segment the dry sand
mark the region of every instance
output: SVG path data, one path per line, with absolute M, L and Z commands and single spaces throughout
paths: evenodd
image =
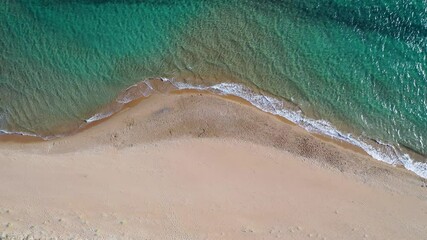
M 424 180 L 403 169 L 381 163 L 360 152 L 333 141 L 326 141 L 282 120 L 239 102 L 203 93 L 188 92 L 181 94 L 157 94 L 118 114 L 75 135 L 47 142 L 21 142 L 6 137 L 0 145 L 0 235 L 21 238 L 96 239 L 406 239 L 427 239 L 427 187 Z

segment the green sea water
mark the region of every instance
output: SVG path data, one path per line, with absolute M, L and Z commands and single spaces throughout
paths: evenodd
M 0 4 L 0 129 L 6 133 L 16 132 L 44 136 L 50 136 L 70 132 L 116 99 L 122 90 L 147 78 L 165 77 L 205 86 L 226 82 L 243 84 L 269 93 L 277 98 L 295 103 L 307 117 L 326 120 L 344 133 L 418 153 L 424 161 L 427 155 L 427 2 L 423 0 L 268 0 L 264 1 L 250 0 L 176 0 L 140 1 L 96 0 L 2 0 Z

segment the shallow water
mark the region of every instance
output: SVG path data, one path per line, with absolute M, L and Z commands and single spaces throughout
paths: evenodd
M 399 151 L 410 150 L 421 154 L 421 162 L 427 155 L 427 4 L 424 0 L 381 0 L 363 1 L 359 0 L 301 1 L 291 0 L 275 1 L 235 0 L 189 1 L 185 0 L 171 1 L 27 1 L 5 0 L 0 3 L 0 110 L 0 129 L 9 132 L 19 132 L 47 136 L 69 132 L 101 111 L 129 86 L 151 77 L 163 77 L 190 84 L 207 86 L 228 82 L 243 84 L 269 93 L 276 98 L 293 102 L 311 119 L 325 120 L 343 133 L 351 133 L 353 137 L 391 145 Z

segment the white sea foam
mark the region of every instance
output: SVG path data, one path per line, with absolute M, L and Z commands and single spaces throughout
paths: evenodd
M 254 92 L 244 85 L 232 83 L 222 83 L 211 86 L 196 86 L 185 83 L 175 82 L 171 80 L 173 85 L 180 89 L 192 89 L 210 91 L 224 95 L 230 95 L 237 96 L 244 99 L 249 102 L 254 106 L 266 112 L 283 117 L 311 132 L 322 134 L 351 144 L 361 148 L 372 157 L 378 160 L 394 165 L 402 165 L 409 170 L 424 178 L 427 178 L 427 163 L 417 162 L 412 159 L 409 155 L 398 150 L 395 146 L 377 141 L 377 142 L 382 148 L 380 149 L 369 144 L 364 140 L 351 134 L 342 132 L 333 127 L 333 125 L 327 121 L 311 119 L 304 116 L 301 111 L 293 111 L 286 109 L 284 102 L 272 97 L 262 95 Z
M 25 132 L 21 132 L 17 131 L 15 132 L 9 131 L 2 129 L 0 131 L 0 135 L 16 135 L 27 136 L 41 138 L 45 140 L 49 140 L 55 138 L 57 137 L 55 136 L 41 136 L 36 134 Z
M 105 118 L 109 117 L 115 113 L 113 112 L 107 112 L 105 113 L 98 113 L 88 119 L 85 120 L 86 123 L 90 123 L 101 120 Z
M 111 107 L 111 110 L 104 112 L 98 113 L 89 118 L 85 120 L 86 123 L 90 123 L 101 120 L 105 118 L 109 117 L 122 108 L 122 106 L 137 99 L 141 97 L 147 97 L 151 95 L 154 89 L 151 84 L 149 80 L 146 80 L 139 83 L 133 85 L 127 88 L 120 94 Z
M 153 88 L 149 80 L 145 80 L 137 84 L 135 84 L 127 88 L 123 93 L 116 101 L 117 103 L 124 104 L 128 103 L 141 97 L 148 97 L 153 92 Z

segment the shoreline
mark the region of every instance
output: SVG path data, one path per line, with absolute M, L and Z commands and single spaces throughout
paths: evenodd
M 8 134 L 9 135 L 0 135 L 0 151 L 2 145 L 11 146 L 19 146 L 25 149 L 28 144 L 30 147 L 40 145 L 55 145 L 56 142 L 68 141 L 68 139 L 77 138 L 82 134 L 86 134 L 94 128 L 102 127 L 121 115 L 128 111 L 137 110 L 148 101 L 162 101 L 160 97 L 170 97 L 175 96 L 182 97 L 195 96 L 208 97 L 221 100 L 221 101 L 234 103 L 242 105 L 256 112 L 269 118 L 275 119 L 286 127 L 291 127 L 295 131 L 302 135 L 310 136 L 320 142 L 331 145 L 340 149 L 367 159 L 374 165 L 385 166 L 390 169 L 403 170 L 406 175 L 422 179 L 426 182 L 426 179 L 407 169 L 401 165 L 395 165 L 384 162 L 374 158 L 360 147 L 339 139 L 326 135 L 309 131 L 301 126 L 279 115 L 268 112 L 255 106 L 249 101 L 239 96 L 219 94 L 208 90 L 192 89 L 171 89 L 168 85 L 168 91 L 154 91 L 147 96 L 139 97 L 122 105 L 118 111 L 107 117 L 86 124 L 82 127 L 71 133 L 63 136 L 47 140 L 38 137 L 32 136 Z M 284 148 L 279 150 L 289 151 Z
M 275 118 L 288 125 L 295 126 L 308 133 L 324 141 L 330 142 L 334 144 L 338 145 L 350 150 L 364 155 L 369 156 L 364 150 L 359 147 L 343 141 L 338 139 L 333 138 L 329 136 L 310 132 L 306 130 L 300 126 L 285 118 L 281 116 L 275 115 L 271 113 L 266 112 L 258 108 L 253 105 L 248 101 L 238 96 L 232 95 L 222 95 L 213 93 L 207 90 L 187 89 L 177 89 L 170 92 L 169 94 L 179 95 L 194 94 L 201 94 L 215 96 L 234 102 L 243 104 L 256 110 L 269 115 Z M 82 127 L 70 133 L 65 135 L 58 138 L 66 138 L 73 135 L 78 134 L 107 121 L 111 118 L 125 110 L 129 108 L 137 107 L 141 102 L 152 96 L 146 97 L 141 97 L 123 105 L 123 107 L 118 111 L 113 113 L 109 116 L 92 122 L 89 122 Z M 4 142 L 21 143 L 33 143 L 56 140 L 56 138 L 45 140 L 41 137 L 16 134 L 5 134 L 0 136 L 0 144 Z
M 266 112 L 259 108 L 255 106 L 247 100 L 241 97 L 233 95 L 222 95 L 213 93 L 209 91 L 204 90 L 188 89 L 183 89 L 181 90 L 176 90 L 170 93 L 173 94 L 188 94 L 190 93 L 199 94 L 201 93 L 220 97 L 230 101 L 243 104 L 247 106 L 255 109 L 261 112 L 269 115 L 288 125 L 294 126 L 320 139 L 342 147 L 348 150 L 367 156 L 370 156 L 363 149 L 358 146 L 349 143 L 338 139 L 333 138 L 329 136 L 316 133 L 308 131 L 301 126 L 281 116 Z
M 126 108 L 103 122 L 71 136 L 48 141 L 29 143 L 0 143 L 0 192 L 0 235 L 24 239 L 28 236 L 44 239 L 55 237 L 59 239 L 79 238 L 86 239 L 133 239 L 137 238 L 168 239 L 174 238 L 203 239 L 207 237 L 214 239 L 305 239 L 309 237 L 316 239 L 361 239 L 366 235 L 368 239 L 419 239 L 427 230 L 422 223 L 427 221 L 427 186 L 423 180 L 407 170 L 394 167 L 314 136 L 296 125 L 286 124 L 278 117 L 264 112 L 245 103 L 209 93 L 185 92 L 186 93 L 156 94 L 139 102 L 137 106 Z
M 402 167 L 407 170 L 427 179 L 427 172 L 420 173 L 415 169 L 411 169 L 413 162 L 409 168 L 405 166 L 405 162 L 391 163 L 379 157 L 372 157 L 372 153 L 370 153 L 359 145 L 340 139 L 335 136 L 331 136 L 323 132 L 312 131 L 292 121 L 286 117 L 265 110 L 255 104 L 242 96 L 226 93 L 218 92 L 214 92 L 212 87 L 185 86 L 181 89 L 179 85 L 184 83 L 174 83 L 168 79 L 160 78 L 153 78 L 133 85 L 124 90 L 108 109 L 111 109 L 111 115 L 107 112 L 108 116 L 90 122 L 84 121 L 78 129 L 60 136 L 49 139 L 43 139 L 42 137 L 13 134 L 0 135 L 0 144 L 4 142 L 27 143 L 47 141 L 70 136 L 77 134 L 98 125 L 108 120 L 115 115 L 129 108 L 136 107 L 139 103 L 145 99 L 149 98 L 154 94 L 185 94 L 189 93 L 200 94 L 209 94 L 220 97 L 224 99 L 241 103 L 277 118 L 285 124 L 296 126 L 321 140 L 333 143 L 360 154 L 371 157 L 376 161 L 385 162 L 395 167 Z M 134 86 L 139 93 L 133 97 L 132 93 Z M 122 104 L 120 101 L 128 97 L 132 99 Z M 141 94 L 141 86 L 146 89 Z M 132 96 L 126 96 L 129 95 L 128 90 Z M 101 112 L 94 115 L 103 114 Z M 424 161 L 422 164 L 427 165 Z

